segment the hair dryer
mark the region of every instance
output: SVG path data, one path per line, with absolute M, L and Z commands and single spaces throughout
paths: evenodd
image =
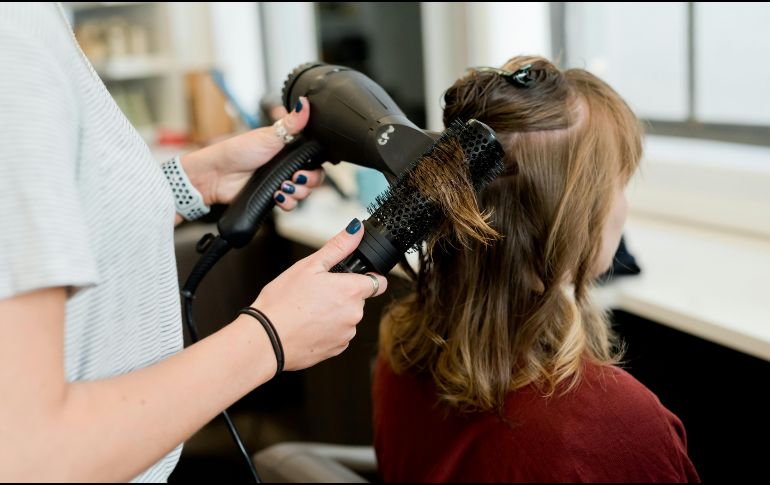
M 304 132 L 324 145 L 329 161 L 345 161 L 378 170 L 391 180 L 403 172 L 414 159 L 428 149 L 434 139 L 407 119 L 399 107 L 381 87 L 362 73 L 345 67 L 313 63 L 297 67 L 290 75 L 284 84 L 283 99 L 285 106 L 293 106 L 300 96 L 307 96 L 314 111 Z
M 308 124 L 300 137 L 254 174 L 236 199 L 218 222 L 219 237 L 225 240 L 230 247 L 243 247 L 252 239 L 264 217 L 274 205 L 272 195 L 290 175 L 301 168 L 314 168 L 324 161 L 335 163 L 343 161 L 380 171 L 392 182 L 418 157 L 428 149 L 438 135 L 423 131 L 410 121 L 387 93 L 377 84 L 362 73 L 345 67 L 314 63 L 309 63 L 296 68 L 283 85 L 283 103 L 290 110 L 300 96 L 306 96 L 310 102 L 312 110 Z
M 392 99 L 379 85 L 363 74 L 350 68 L 320 63 L 307 63 L 296 68 L 288 77 L 283 86 L 282 98 L 287 109 L 294 105 L 300 96 L 306 96 L 311 103 L 312 111 L 308 124 L 301 135 L 265 165 L 256 171 L 218 222 L 218 236 L 207 235 L 198 243 L 198 249 L 203 255 L 192 271 L 182 290 L 183 297 L 190 299 L 204 276 L 229 249 L 242 247 L 250 242 L 265 217 L 275 204 L 272 195 L 282 182 L 299 169 L 317 167 L 324 161 L 335 163 L 345 161 L 381 171 L 392 183 L 403 174 L 423 155 L 429 152 L 441 134 L 424 131 L 410 121 Z M 375 271 L 387 272 L 391 268 L 396 246 L 388 248 L 387 264 L 374 264 Z M 486 126 L 489 139 L 494 139 L 494 133 Z
M 275 204 L 272 195 L 296 170 L 318 167 L 324 161 L 335 163 L 344 161 L 379 170 L 392 182 L 416 159 L 429 149 L 437 135 L 422 130 L 409 121 L 389 95 L 378 85 L 362 73 L 345 67 L 315 63 L 299 65 L 284 82 L 282 98 L 287 109 L 294 105 L 300 96 L 306 96 L 313 107 L 308 124 L 301 135 L 266 164 L 256 171 L 217 223 L 219 236 L 208 234 L 199 241 L 197 249 L 203 255 L 192 271 L 182 289 L 186 310 L 191 307 L 191 301 L 198 286 L 208 272 L 230 249 L 243 247 L 250 242 L 266 216 Z M 197 340 L 196 332 L 191 328 L 192 335 Z

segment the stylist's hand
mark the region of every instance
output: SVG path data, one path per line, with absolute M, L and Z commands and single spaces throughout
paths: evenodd
M 194 186 L 202 193 L 205 203 L 209 205 L 214 203 L 227 204 L 236 196 L 254 171 L 269 161 L 285 146 L 274 125 L 256 129 L 193 152 L 184 155 L 181 159 L 184 169 Z M 286 211 L 296 207 L 298 201 L 308 196 L 312 189 L 318 186 L 323 180 L 324 175 L 321 169 L 299 171 L 293 174 L 291 179 L 283 182 L 280 190 L 273 194 L 277 205 Z M 284 127 L 289 135 L 296 136 L 307 124 L 310 112 L 309 101 L 302 96 L 292 111 L 282 118 Z
M 263 312 L 274 324 L 284 349 L 286 370 L 297 370 L 306 368 L 344 351 L 356 333 L 356 325 L 363 317 L 364 299 L 382 294 L 387 286 L 386 277 L 375 275 L 379 281 L 379 290 L 373 295 L 374 284 L 372 279 L 367 275 L 328 273 L 329 269 L 349 255 L 358 245 L 363 235 L 364 229 L 360 221 L 354 219 L 345 230 L 339 233 L 317 252 L 299 261 L 266 286 L 259 295 L 253 306 Z

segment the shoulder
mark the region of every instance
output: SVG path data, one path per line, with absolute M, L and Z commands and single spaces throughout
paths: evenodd
M 56 123 L 67 121 L 67 127 L 74 127 L 73 119 L 76 115 L 79 104 L 76 79 L 73 73 L 76 68 L 77 45 L 59 7 L 52 3 L 0 3 L 0 62 L 5 71 L 14 75 L 0 76 L 0 102 L 6 115 L 3 120 L 6 124 L 15 122 L 21 117 L 27 120 L 35 120 L 37 132 L 46 132 L 41 123 Z
M 557 395 L 547 400 L 549 406 L 558 409 L 565 417 L 566 423 L 580 429 L 587 427 L 597 427 L 607 432 L 623 433 L 629 436 L 637 435 L 637 439 L 668 436 L 673 426 L 681 426 L 681 422 L 665 407 L 654 393 L 625 370 L 617 366 L 586 364 L 581 380 L 574 389 L 562 395 Z M 614 439 L 613 433 L 607 435 Z
M 657 396 L 625 370 L 610 366 L 588 366 L 582 379 L 575 389 L 565 394 L 542 397 L 533 388 L 509 393 L 503 420 L 488 419 L 476 439 L 495 445 L 486 451 L 507 456 L 501 463 L 513 463 L 510 470 L 504 471 L 509 477 L 519 474 L 549 481 L 570 481 L 685 480 L 696 475 L 687 455 L 685 433 L 681 421 L 661 404 Z
M 54 3 L 44 3 L 32 2 L 24 3 L 9 2 L 0 4 L 0 36 L 2 42 L 5 61 L 17 59 L 29 63 L 40 62 L 42 57 L 49 69 L 53 67 L 60 70 L 66 70 L 67 62 L 72 58 L 77 46 L 74 36 L 61 8 Z
M 656 413 L 664 408 L 659 399 L 652 391 L 625 370 L 617 366 L 588 364 L 585 368 L 585 373 L 580 383 L 576 393 L 585 399 L 596 399 L 608 406 L 614 405 L 621 406 L 628 412 L 647 413 Z
M 55 2 L 3 2 L 0 5 L 0 32 L 4 35 L 13 35 L 17 37 L 23 37 L 39 39 L 44 43 L 53 43 L 62 40 L 62 36 L 67 37 L 71 36 L 71 30 L 64 16 L 63 12 Z
M 431 380 L 423 376 L 417 376 L 409 372 L 401 373 L 396 373 L 386 358 L 379 351 L 374 367 L 372 385 L 372 391 L 376 404 L 388 403 L 387 408 L 401 402 L 407 405 L 415 405 L 414 397 L 419 396 L 426 404 L 435 401 L 434 388 Z
M 686 433 L 681 420 L 662 403 L 656 394 L 625 370 L 616 366 L 589 366 L 587 374 L 578 392 L 583 394 L 583 399 L 591 403 L 603 419 L 615 421 L 627 432 L 641 443 L 648 443 L 652 446 L 666 446 L 670 451 L 686 449 Z
M 593 366 L 581 385 L 583 393 L 592 395 L 598 406 L 601 405 L 602 413 L 607 419 L 618 419 L 629 429 L 636 431 L 641 436 L 646 436 L 651 439 L 659 438 L 667 442 L 676 442 L 676 446 L 681 445 L 686 448 L 686 434 L 682 422 L 676 415 L 663 405 L 657 395 L 625 370 L 616 366 Z

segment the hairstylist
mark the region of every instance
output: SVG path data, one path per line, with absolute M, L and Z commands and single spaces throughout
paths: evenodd
M 256 319 L 244 314 L 211 336 L 184 350 L 173 244 L 175 205 L 169 180 L 119 110 L 79 48 L 59 5 L 18 3 L 0 5 L 0 248 L 0 481 L 165 481 L 177 462 L 181 443 L 232 403 L 276 374 L 277 359 L 265 330 Z M 273 322 L 284 348 L 286 370 L 300 370 L 343 351 L 353 337 L 366 299 L 384 291 L 387 281 L 360 275 L 328 273 L 329 268 L 349 254 L 359 243 L 364 228 L 356 220 L 316 253 L 294 265 L 263 289 L 253 304 Z M 305 99 L 277 126 L 263 128 L 181 157 L 180 163 L 189 180 L 173 179 L 174 187 L 201 193 L 202 201 L 188 199 L 176 209 L 188 215 L 205 211 L 205 204 L 229 202 L 256 168 L 268 161 L 306 124 L 311 108 Z M 290 209 L 321 181 L 322 172 L 297 172 L 275 197 L 280 207 Z

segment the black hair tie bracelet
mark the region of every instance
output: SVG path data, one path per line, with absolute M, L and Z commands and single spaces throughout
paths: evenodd
M 284 367 L 284 351 L 276 329 L 264 313 L 259 310 L 252 307 L 244 307 L 237 313 L 242 314 L 248 314 L 261 323 L 270 340 L 277 359 L 277 370 L 274 377 L 281 373 Z

